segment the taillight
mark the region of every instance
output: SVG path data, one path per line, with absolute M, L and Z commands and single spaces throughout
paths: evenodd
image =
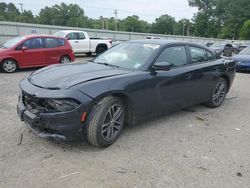
M 109 41 L 112 46 L 112 40 L 109 40 Z

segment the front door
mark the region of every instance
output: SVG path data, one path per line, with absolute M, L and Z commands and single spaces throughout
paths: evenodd
M 167 62 L 172 64 L 172 68 L 168 71 L 156 71 L 150 74 L 148 85 L 150 91 L 152 91 L 151 96 L 149 100 L 151 101 L 152 113 L 167 112 L 174 111 L 185 107 L 191 104 L 190 97 L 191 99 L 191 87 L 192 71 L 189 67 L 189 63 L 188 62 L 186 46 L 182 45 L 174 46 L 167 47 L 157 59 L 156 62 Z
M 43 49 L 43 39 L 41 38 L 33 38 L 27 40 L 21 44 L 17 51 L 16 58 L 18 62 L 21 62 L 23 67 L 31 67 L 36 66 L 43 65 L 45 60 L 44 58 Z M 26 49 L 22 51 L 22 47 L 26 47 Z

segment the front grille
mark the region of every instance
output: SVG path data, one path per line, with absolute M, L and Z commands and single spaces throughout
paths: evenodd
M 55 110 L 52 106 L 48 104 L 44 98 L 38 98 L 34 96 L 24 92 L 22 92 L 22 101 L 27 110 L 29 110 L 31 113 L 36 114 L 43 113 L 54 112 Z

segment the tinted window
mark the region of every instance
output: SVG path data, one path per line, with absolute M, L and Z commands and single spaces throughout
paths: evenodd
M 173 47 L 170 47 L 164 50 L 164 51 L 158 58 L 156 62 L 167 62 L 171 64 L 172 64 L 173 67 L 176 67 L 181 66 L 187 64 L 187 60 L 185 47 L 183 46 L 177 46 Z
M 77 33 L 70 33 L 65 37 L 68 38 L 70 39 L 68 40 L 77 40 L 78 38 L 77 34 L 78 35 Z
M 230 44 L 226 44 L 226 46 L 224 47 L 230 48 L 234 47 Z
M 213 60 L 213 54 L 206 50 L 200 48 L 194 47 L 190 47 L 191 56 L 192 60 L 193 63 L 197 63 L 210 61 Z
M 84 33 L 80 32 L 78 34 L 78 39 L 80 40 L 85 39 L 85 37 Z
M 22 45 L 23 46 L 27 47 L 29 49 L 34 49 L 43 48 L 42 42 L 42 38 L 32 38 L 34 39 L 30 39 L 24 42 Z
M 45 47 L 48 48 L 53 48 L 57 47 L 62 46 L 65 44 L 65 41 L 62 39 L 49 38 L 45 38 Z

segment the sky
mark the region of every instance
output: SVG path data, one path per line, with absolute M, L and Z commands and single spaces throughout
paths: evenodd
M 72 3 L 77 4 L 84 9 L 86 16 L 93 18 L 98 18 L 101 16 L 106 17 L 110 17 L 114 16 L 114 10 L 117 9 L 118 11 L 118 18 L 121 19 L 131 15 L 139 15 L 140 19 L 145 20 L 151 23 L 158 17 L 164 14 L 168 14 L 174 17 L 177 21 L 183 18 L 187 18 L 191 19 L 193 16 L 193 14 L 197 12 L 196 8 L 189 7 L 188 0 L 81 0 L 63 0 L 65 1 L 57 0 L 35 0 L 37 1 L 31 0 L 4 0 L 5 4 L 6 3 L 12 2 L 20 9 L 19 3 L 23 3 L 23 8 L 26 10 L 31 10 L 35 16 L 39 13 L 40 9 L 46 6 L 51 6 L 55 4 L 59 4 L 62 2 L 68 4 Z

